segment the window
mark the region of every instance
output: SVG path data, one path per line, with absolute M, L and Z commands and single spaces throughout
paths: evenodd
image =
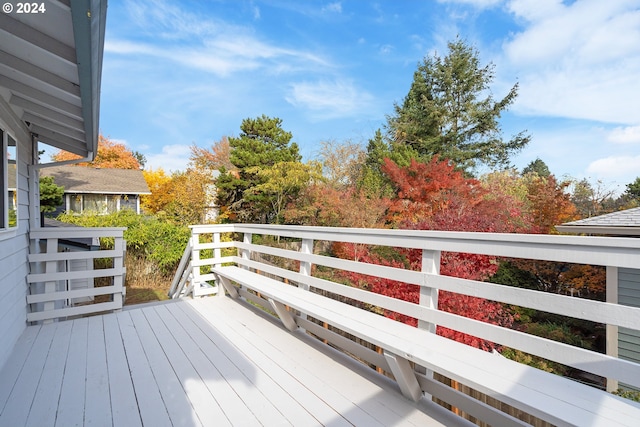
M 118 210 L 118 203 L 120 196 L 95 194 L 78 194 L 74 195 L 69 195 L 69 210 L 75 213 L 82 214 L 80 213 L 90 212 L 100 214 L 107 214 L 119 211 Z
M 0 162 L 0 180 L 2 180 L 2 199 L 0 205 L 0 229 L 6 229 L 16 227 L 18 223 L 17 212 L 18 205 L 17 200 L 18 189 L 17 188 L 17 145 L 15 139 L 8 135 L 4 130 L 0 129 L 0 141 L 2 148 L 2 158 Z

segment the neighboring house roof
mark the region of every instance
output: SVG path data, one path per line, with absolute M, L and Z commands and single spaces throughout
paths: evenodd
M 109 194 L 151 194 L 141 170 L 127 169 L 105 169 L 77 166 L 58 166 L 41 169 L 41 176 L 53 176 L 56 184 L 65 188 L 65 193 L 86 193 Z
M 69 0 L 63 1 L 38 2 L 47 8 L 38 13 L 0 13 L 0 40 L 2 40 L 0 76 L 0 97 L 11 109 L 23 128 L 28 129 L 39 141 L 84 157 L 93 157 L 97 151 L 101 75 L 105 33 L 107 0 Z M 12 6 L 10 1 L 4 6 Z
M 597 234 L 620 235 L 640 235 L 640 207 L 620 211 L 575 221 L 563 224 L 555 227 L 561 232 Z

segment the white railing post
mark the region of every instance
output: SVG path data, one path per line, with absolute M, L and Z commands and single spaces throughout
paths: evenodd
M 422 249 L 421 272 L 429 274 L 440 275 L 441 252 L 436 250 L 432 250 Z M 439 289 L 427 286 L 420 286 L 420 293 L 419 304 L 430 308 L 436 310 L 438 309 L 438 290 Z M 418 319 L 418 328 L 427 330 L 432 333 L 436 334 L 437 325 L 433 323 Z M 433 371 L 420 367 L 418 367 L 415 371 L 422 373 L 428 378 L 433 378 Z M 425 280 L 426 285 L 429 280 Z
M 423 249 L 422 251 L 421 270 L 423 273 L 440 275 L 441 251 Z M 437 311 L 438 305 L 438 289 L 427 286 L 421 286 L 419 304 L 433 309 Z M 426 329 L 433 333 L 436 333 L 436 325 L 432 323 L 421 320 L 419 320 L 418 327 L 421 329 Z
M 313 252 L 314 239 L 303 239 L 301 243 L 300 253 L 310 254 L 314 253 Z M 311 262 L 305 261 L 300 261 L 300 265 L 299 272 L 307 277 L 311 275 L 312 266 Z M 309 292 L 310 287 L 307 283 L 301 284 L 301 288 Z M 307 319 L 307 313 L 300 313 L 300 317 L 305 320 Z
M 225 297 L 225 291 L 224 287 L 218 279 L 217 288 L 217 295 L 221 297 Z M 220 244 L 221 240 L 221 232 L 214 232 L 212 239 L 214 244 L 216 245 Z M 213 251 L 213 258 L 218 261 L 222 256 L 221 248 L 215 247 Z M 222 264 L 218 262 L 214 262 L 213 268 L 220 267 Z
M 114 275 L 113 282 L 115 289 L 113 296 L 113 300 L 119 307 L 121 309 L 123 305 L 124 280 L 125 276 L 125 271 L 124 259 L 126 247 L 126 243 L 122 235 L 118 237 L 114 238 L 114 249 L 123 255 L 121 256 L 117 256 L 113 258 L 113 268 L 122 273 Z
M 58 252 L 58 239 L 54 238 L 47 238 L 46 241 L 46 248 L 45 252 L 49 254 Z M 57 281 L 46 281 L 44 285 L 44 294 L 54 294 L 57 290 Z M 45 264 L 45 274 L 55 273 L 57 271 L 58 261 L 47 261 Z M 43 304 L 43 311 L 51 311 L 55 310 L 55 301 L 48 301 Z M 45 323 L 52 323 L 54 319 L 47 319 L 42 322 Z
M 313 250 L 314 240 L 312 239 L 303 239 L 301 243 L 300 253 L 308 254 L 312 254 Z M 310 276 L 311 274 L 312 265 L 311 262 L 301 261 L 299 271 L 302 274 L 306 276 Z M 309 290 L 309 284 L 302 284 L 302 289 Z
M 192 251 L 191 258 L 191 262 L 193 266 L 192 271 L 192 277 L 193 279 L 191 284 L 194 297 L 199 296 L 199 292 L 201 279 L 200 264 L 200 252 L 199 245 L 200 233 L 194 228 L 192 229 L 191 244 Z
M 247 249 L 242 249 L 241 252 L 241 258 L 245 260 L 251 260 L 251 251 Z M 246 231 L 243 235 L 243 243 L 250 245 L 252 242 L 252 233 L 246 233 Z M 248 269 L 248 267 L 244 267 L 242 268 Z

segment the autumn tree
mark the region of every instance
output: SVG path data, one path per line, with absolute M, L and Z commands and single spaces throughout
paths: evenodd
M 151 193 L 150 195 L 145 195 L 141 196 L 141 206 L 144 212 L 154 214 L 163 210 L 165 206 L 169 204 L 171 200 L 171 176 L 166 174 L 162 168 L 155 169 L 157 170 L 149 169 L 143 171 L 143 175 Z
M 213 207 L 213 192 L 211 186 L 212 179 L 207 173 L 190 168 L 185 171 L 179 171 L 168 175 L 161 169 L 142 171 L 152 195 L 142 196 L 141 205 L 146 213 L 159 215 L 175 224 L 186 225 L 205 223 L 208 209 Z
M 221 138 L 221 140 L 212 145 L 210 149 L 203 148 L 192 145 L 190 148 L 191 152 L 190 159 L 190 163 L 193 168 L 200 170 L 212 171 L 217 170 L 224 169 L 228 171 L 235 170 L 236 168 L 231 161 L 231 155 L 230 157 L 231 147 L 228 139 L 226 136 Z
M 296 201 L 288 206 L 284 213 L 286 222 L 292 224 L 339 227 L 378 228 L 384 227 L 388 203 L 387 199 L 377 199 L 370 197 L 358 189 L 351 187 L 344 190 L 339 190 L 332 186 L 321 183 L 316 183 L 309 186 L 302 191 Z
M 239 137 L 228 138 L 231 150 L 230 159 L 237 171 L 221 170 L 221 174 L 216 180 L 218 203 L 227 218 L 244 222 L 255 222 L 266 223 L 276 218 L 272 211 L 273 205 L 273 194 L 261 191 L 254 191 L 254 187 L 265 184 L 266 176 L 258 174 L 258 170 L 271 168 L 276 164 L 282 162 L 300 162 L 301 158 L 297 143 L 291 142 L 292 134 L 281 128 L 282 120 L 278 118 L 271 118 L 264 115 L 257 118 L 243 120 Z
M 507 193 L 489 193 L 479 180 L 469 178 L 449 161 L 433 156 L 429 162 L 420 162 L 412 158 L 407 166 L 402 166 L 388 158 L 384 159 L 381 171 L 386 174 L 396 194 L 389 200 L 388 219 L 391 224 L 408 229 L 502 232 L 522 232 L 527 230 L 530 224 L 524 211 L 525 203 Z M 439 291 L 438 309 L 459 315 L 509 328 L 514 319 L 508 308 L 501 304 L 482 299 L 444 291 Z M 369 247 L 361 248 L 346 243 L 334 248 L 334 254 L 341 257 L 383 265 L 420 270 L 422 259 L 420 250 Z M 483 280 L 493 275 L 499 266 L 496 257 L 473 254 L 442 252 L 441 257 L 441 274 L 475 280 Z M 419 302 L 419 287 L 387 279 L 369 277 L 361 274 L 345 272 L 345 276 L 351 283 L 388 296 L 414 302 Z M 440 326 L 436 329 L 438 334 L 487 350 L 496 347 L 493 343 Z M 384 312 L 387 316 L 413 325 L 417 325 L 417 320 L 394 312 Z
M 535 173 L 531 173 L 524 176 L 524 180 L 527 187 L 527 198 L 529 205 L 529 211 L 533 220 L 533 224 L 536 228 L 535 232 L 544 233 L 556 233 L 555 226 L 578 218 L 578 214 L 569 194 L 567 190 L 570 182 L 558 182 L 553 174 L 546 177 L 541 176 Z
M 75 163 L 76 166 L 85 166 L 105 168 L 124 169 L 141 169 L 141 165 L 135 154 L 123 144 L 114 141 L 100 134 L 98 142 L 98 151 L 93 162 L 87 162 Z M 61 150 L 52 155 L 52 160 L 58 162 L 81 159 L 81 156 Z M 139 152 L 136 155 L 144 157 Z
M 283 223 L 283 213 L 287 204 L 293 202 L 301 191 L 313 182 L 320 182 L 323 178 L 321 171 L 321 165 L 316 162 L 310 162 L 306 164 L 291 161 L 289 162 L 279 162 L 268 168 L 256 167 L 246 169 L 247 173 L 255 174 L 262 182 L 245 190 L 245 197 L 249 199 L 261 196 L 271 201 L 271 205 L 273 218 L 272 222 L 279 223 Z
M 607 205 L 610 205 L 611 200 L 615 193 L 615 190 L 611 189 L 600 180 L 598 180 L 593 185 L 587 178 L 580 180 L 573 181 L 573 189 L 571 199 L 578 211 L 581 218 L 587 218 L 611 212 L 612 210 L 607 208 Z
M 531 137 L 522 132 L 504 141 L 498 120 L 503 112 L 514 102 L 517 96 L 518 84 L 514 84 L 505 97 L 496 101 L 491 94 L 490 86 L 495 76 L 493 63 L 481 67 L 478 51 L 459 39 L 448 43 L 448 54 L 443 58 L 436 54 L 426 58 L 418 65 L 409 92 L 402 103 L 394 106 L 395 113 L 387 118 L 387 127 L 391 141 L 400 146 L 408 146 L 424 161 L 435 155 L 451 161 L 463 170 L 470 172 L 478 165 L 501 166 L 507 165 L 511 155 L 520 150 L 529 143 Z
M 366 154 L 361 145 L 348 140 L 343 142 L 338 142 L 334 140 L 321 141 L 318 157 L 318 160 L 321 164 L 323 174 L 328 184 L 339 189 L 344 189 L 350 187 L 355 186 L 360 178 L 365 160 Z

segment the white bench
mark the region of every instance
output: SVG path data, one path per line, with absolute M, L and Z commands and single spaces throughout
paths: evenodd
M 385 358 L 402 392 L 407 398 L 418 401 L 434 382 L 412 368 L 410 362 L 439 373 L 530 414 L 556 425 L 599 426 L 640 426 L 640 405 L 586 385 L 515 362 L 498 355 L 477 349 L 359 308 L 264 276 L 239 267 L 214 267 L 212 271 L 231 297 L 238 298 L 239 294 L 233 282 L 255 291 L 267 300 L 286 328 L 293 330 L 298 328 L 296 314 L 285 307 L 292 308 L 369 342 L 383 349 Z M 523 424 L 519 421 L 506 415 L 498 423 Z

